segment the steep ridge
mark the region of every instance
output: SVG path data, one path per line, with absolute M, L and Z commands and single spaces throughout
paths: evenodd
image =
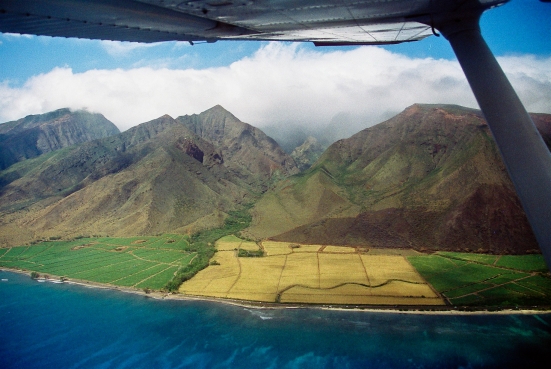
M 16 121 L 0 124 L 0 171 L 17 162 L 34 157 L 69 146 L 114 135 L 120 133 L 116 126 L 102 115 L 90 113 L 82 110 L 73 112 L 68 109 L 60 109 L 49 113 L 38 115 L 31 115 Z
M 249 184 L 259 186 L 261 190 L 265 190 L 269 184 L 289 175 L 298 173 L 298 169 L 293 159 L 281 149 L 277 143 L 259 129 L 242 122 L 222 107 L 218 105 L 200 114 L 196 115 L 178 117 L 176 120 L 186 126 L 190 131 L 219 148 L 225 160 L 225 165 L 236 173 Z
M 224 166 L 224 157 L 213 145 L 192 133 L 184 126 L 167 115 L 140 125 L 118 135 L 73 146 L 21 162 L 0 173 L 0 182 L 4 184 L 0 192 L 0 243 L 11 244 L 39 237 L 91 234 L 125 235 L 154 234 L 161 232 L 184 232 L 203 227 L 218 225 L 223 221 L 226 212 L 242 202 L 249 202 L 253 188 L 244 182 L 234 173 Z
M 517 253 L 537 250 L 537 245 L 487 126 L 479 111 L 455 106 L 433 105 L 414 105 L 390 120 L 360 132 L 348 139 L 338 141 L 329 147 L 310 170 L 281 182 L 274 190 L 265 194 L 255 206 L 253 224 L 249 231 L 251 236 L 298 242 L 349 245 L 362 245 L 370 247 L 412 247 L 418 249 L 468 250 Z M 545 138 L 549 141 L 549 115 L 534 115 L 534 119 Z M 279 221 L 273 222 L 269 214 L 276 214 Z
M 295 161 L 300 171 L 303 171 L 309 168 L 321 155 L 325 151 L 325 147 L 320 144 L 317 139 L 309 135 L 301 145 L 296 147 L 291 154 L 291 156 Z

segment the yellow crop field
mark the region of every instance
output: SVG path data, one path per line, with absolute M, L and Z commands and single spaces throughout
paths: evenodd
M 415 296 L 410 297 L 406 296 L 396 296 L 372 295 L 374 289 L 358 285 L 350 284 L 327 290 L 306 288 L 298 286 L 289 289 L 281 294 L 280 302 L 285 303 L 303 303 L 326 304 L 370 305 L 444 305 L 443 300 L 437 297 L 433 298 L 429 297 Z
M 295 253 L 315 253 L 319 251 L 319 249 L 323 246 L 319 245 L 298 245 L 301 247 L 292 247 L 292 252 Z
M 347 285 L 328 290 L 322 289 L 313 289 L 300 286 L 293 287 L 281 294 L 280 301 L 284 303 L 304 303 L 327 304 L 362 304 L 367 303 L 367 299 L 370 294 L 370 288 L 356 285 Z
M 234 235 L 227 235 L 229 236 L 225 236 L 219 239 L 216 243 L 236 243 L 241 244 L 239 243 L 245 242 L 243 240 L 238 237 Z
M 254 242 L 242 242 L 239 247 L 241 249 L 249 251 L 256 251 L 260 249 L 260 247 Z
M 397 296 L 406 297 L 410 296 L 427 297 L 436 298 L 437 296 L 435 292 L 426 284 L 418 284 L 410 283 L 399 281 L 391 281 L 386 284 L 381 286 L 372 288 L 372 294 L 379 296 Z
M 282 255 L 286 255 L 292 253 L 292 249 L 291 247 L 292 243 L 283 242 L 269 241 L 263 241 L 262 246 L 266 252 L 267 256 Z
M 238 280 L 228 293 L 227 297 L 237 299 L 248 300 L 265 301 L 272 302 L 276 300 L 278 286 L 285 260 L 285 256 L 274 256 L 276 257 L 256 258 L 239 258 L 241 266 L 241 274 Z
M 282 275 L 279 284 L 279 292 L 294 285 L 298 284 L 314 288 L 319 288 L 319 283 L 318 260 L 316 254 L 297 253 L 295 254 L 288 255 Z
M 340 246 L 326 246 L 323 251 L 323 252 L 328 253 L 356 253 L 356 249 L 352 247 Z
M 244 241 L 234 235 L 231 235 L 223 237 L 216 242 L 215 245 L 216 250 L 221 251 L 232 251 L 238 249 L 241 244 L 245 242 Z
M 331 288 L 343 283 L 356 283 L 370 285 L 363 265 L 362 260 L 358 254 L 329 254 L 319 253 L 320 283 L 320 288 Z
M 179 292 L 186 294 L 205 296 L 221 297 L 225 297 L 230 289 L 236 282 L 239 278 L 240 270 L 239 260 L 235 256 L 235 251 L 218 251 L 212 259 L 221 265 L 213 265 L 199 272 L 195 277 L 181 285 Z
M 211 265 L 180 286 L 180 292 L 192 295 L 217 297 L 257 301 L 290 303 L 404 305 L 443 305 L 444 302 L 423 279 L 402 255 L 378 255 L 360 254 L 353 249 L 333 246 L 299 245 L 283 242 L 263 241 L 262 246 L 266 252 L 266 257 L 238 257 L 234 246 L 239 245 L 252 249 L 257 244 L 250 242 L 237 243 L 234 239 L 222 239 L 217 244 L 218 251 L 213 258 L 219 265 Z
M 234 251 L 237 247 L 238 249 L 239 244 L 231 243 L 227 243 L 221 242 L 216 245 L 216 250 L 219 251 Z
M 217 242 L 215 246 L 216 250 L 219 251 L 233 251 L 239 247 L 239 243 L 227 242 Z
M 376 249 L 372 248 L 368 250 L 368 255 L 384 255 L 391 256 L 389 255 L 406 256 L 412 256 L 423 255 L 422 253 L 412 249 L 400 249 L 382 248 L 378 248 Z
M 370 282 L 371 286 L 375 286 L 380 285 L 389 280 L 396 279 L 418 283 L 426 283 L 422 278 L 403 256 L 385 255 L 361 255 L 362 260 L 366 269 Z

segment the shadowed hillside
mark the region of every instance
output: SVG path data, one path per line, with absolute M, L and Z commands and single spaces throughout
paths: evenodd
M 274 190 L 265 194 L 255 206 L 253 224 L 249 230 L 250 235 L 295 242 L 383 247 L 412 247 L 418 249 L 444 249 L 520 253 L 539 249 L 484 119 L 479 111 L 456 106 L 432 105 L 414 105 L 390 120 L 362 131 L 347 139 L 338 141 L 329 147 L 310 170 L 282 181 Z M 549 143 L 551 124 L 550 115 L 534 115 L 535 121 Z
M 251 184 L 260 185 L 265 189 L 265 185 L 289 175 L 298 173 L 298 169 L 293 159 L 281 149 L 275 141 L 259 129 L 242 122 L 222 107 L 218 105 L 200 114 L 196 115 L 178 117 L 177 121 L 186 126 L 190 131 L 219 148 L 226 161 L 226 166 L 238 173 L 242 179 Z

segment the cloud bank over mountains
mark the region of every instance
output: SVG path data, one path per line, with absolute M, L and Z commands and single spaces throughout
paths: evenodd
M 38 114 L 65 107 L 102 113 L 122 130 L 167 113 L 173 117 L 201 112 L 217 104 L 222 105 L 242 120 L 259 127 L 288 123 L 312 126 L 325 126 L 334 118 L 344 113 L 362 121 L 364 127 L 377 123 L 401 111 L 414 103 L 445 103 L 477 108 L 476 102 L 460 67 L 457 62 L 443 59 L 413 58 L 376 47 L 367 47 L 330 51 L 307 50 L 296 44 L 268 43 L 250 57 L 246 57 L 226 67 L 202 69 L 170 69 L 151 66 L 131 69 L 97 70 L 75 73 L 68 67 L 54 69 L 47 73 L 31 77 L 20 87 L 12 87 L 9 82 L 0 83 L 0 122 L 14 120 L 30 114 Z M 527 109 L 532 112 L 551 113 L 551 57 L 541 58 L 529 55 L 502 56 L 498 59 Z

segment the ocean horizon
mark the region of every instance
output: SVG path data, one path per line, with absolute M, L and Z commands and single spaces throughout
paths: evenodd
M 551 348 L 551 314 L 480 314 L 458 315 L 409 314 L 365 311 L 327 310 L 314 308 L 272 309 L 237 306 L 209 301 L 154 299 L 140 295 L 70 284 L 39 283 L 22 274 L 0 270 L 0 368 L 11 368 L 486 368 L 549 367 L 540 362 Z

